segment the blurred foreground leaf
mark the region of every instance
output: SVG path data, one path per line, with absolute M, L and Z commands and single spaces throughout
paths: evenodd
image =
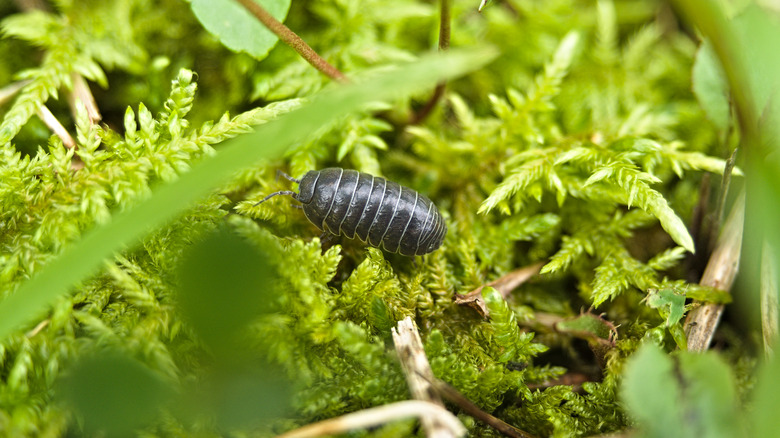
M 728 129 L 730 114 L 729 89 L 725 76 L 710 43 L 705 40 L 698 49 L 692 73 L 693 90 L 696 97 L 708 117 L 715 125 L 719 131 L 724 132 Z
M 269 420 L 279 417 L 289 410 L 292 391 L 290 382 L 279 368 L 264 362 L 245 363 L 219 367 L 196 386 L 184 392 L 185 395 L 180 406 L 185 408 L 183 414 L 191 418 L 193 423 L 204 417 L 214 418 L 221 429 L 226 430 L 261 426 Z
M 216 354 L 229 354 L 231 348 L 235 348 L 234 338 L 240 329 L 267 308 L 267 302 L 270 298 L 274 281 L 274 275 L 267 255 L 261 252 L 237 235 L 224 228 L 217 231 L 189 248 L 180 265 L 178 274 L 180 289 L 179 303 L 185 318 L 188 319 L 199 336 Z
M 773 436 L 780 428 L 780 417 L 777 410 L 777 396 L 780 391 L 780 361 L 776 356 L 762 365 L 762 368 L 758 374 L 758 379 L 754 396 L 754 408 L 752 412 L 751 419 L 752 431 L 754 436 Z M 778 351 L 778 346 L 775 346 L 774 351 Z
M 723 360 L 713 353 L 692 353 L 680 352 L 678 364 L 655 345 L 645 342 L 626 364 L 623 383 L 620 393 L 629 413 L 637 420 L 642 437 L 734 437 L 743 436 L 744 429 L 736 406 L 735 384 L 732 373 Z
M 150 370 L 137 361 L 116 352 L 103 352 L 99 355 L 88 356 L 82 359 L 73 366 L 68 376 L 62 380 L 57 394 L 84 419 L 84 429 L 88 436 L 93 436 L 101 430 L 109 437 L 129 436 L 135 430 L 154 420 L 162 408 L 170 399 L 173 394 L 170 387 Z

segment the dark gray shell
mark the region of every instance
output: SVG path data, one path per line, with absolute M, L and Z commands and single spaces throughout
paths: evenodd
M 440 213 L 431 200 L 415 191 L 391 181 L 353 170 L 338 168 L 328 168 L 316 171 L 308 171 L 299 182 L 299 192 L 296 197 L 302 204 L 305 215 L 314 225 L 327 232 L 352 238 L 356 237 L 374 247 L 382 247 L 388 252 L 411 256 L 428 254 L 440 247 L 447 232 L 447 227 Z

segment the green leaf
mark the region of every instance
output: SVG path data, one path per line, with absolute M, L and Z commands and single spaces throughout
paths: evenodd
M 555 324 L 555 329 L 560 332 L 569 334 L 590 341 L 600 342 L 602 340 L 613 342 L 617 336 L 616 326 L 602 317 L 591 313 L 584 313 L 575 317 L 565 319 Z
M 195 165 L 178 179 L 158 188 L 152 196 L 131 209 L 115 215 L 111 222 L 87 232 L 78 243 L 70 247 L 11 295 L 0 303 L 0 340 L 38 315 L 59 296 L 65 293 L 73 284 L 94 272 L 105 258 L 124 247 L 133 244 L 156 228 L 175 218 L 240 170 L 257 163 L 262 158 L 272 159 L 280 156 L 289 145 L 302 139 L 319 127 L 372 101 L 405 95 L 434 86 L 438 81 L 451 78 L 483 66 L 495 57 L 495 50 L 484 48 L 469 50 L 452 50 L 445 54 L 436 54 L 358 84 L 346 86 L 314 98 L 312 103 L 257 128 L 254 133 L 237 137 L 224 143 L 216 154 Z
M 656 255 L 646 263 L 650 268 L 657 271 L 661 271 L 669 269 L 673 267 L 681 260 L 685 257 L 685 248 L 679 247 L 680 246 L 668 249 Z
M 700 45 L 692 71 L 693 90 L 696 97 L 708 117 L 722 133 L 728 129 L 730 114 L 729 88 L 724 74 L 710 42 L 706 40 Z
M 511 361 L 517 361 L 524 362 L 536 355 L 547 350 L 546 346 L 532 342 L 535 333 L 522 333 L 519 328 L 516 316 L 500 293 L 492 287 L 484 287 L 481 293 L 490 315 L 490 325 L 493 331 L 492 335 L 494 343 L 493 347 L 497 362 L 504 363 Z
M 694 284 L 686 284 L 682 290 L 687 298 L 695 299 L 701 301 L 705 301 L 713 303 L 724 304 L 731 302 L 732 298 L 729 292 L 711 287 Z
M 676 437 L 685 436 L 680 426 L 683 422 L 683 413 L 678 386 L 674 379 L 672 359 L 666 356 L 657 346 L 647 342 L 642 345 L 626 363 L 620 395 L 630 415 L 636 419 L 645 437 L 651 438 Z
M 198 19 L 208 31 L 217 37 L 223 45 L 236 52 L 246 52 L 259 60 L 264 58 L 279 39 L 267 28 L 235 0 L 192 0 L 191 5 L 193 11 Z M 283 22 L 290 7 L 290 0 L 253 0 L 259 4 L 278 21 Z
M 185 317 L 189 320 L 199 337 L 221 356 L 235 354 L 238 346 L 235 342 L 240 329 L 268 308 L 268 302 L 274 295 L 273 286 L 276 282 L 276 276 L 270 265 L 268 254 L 259 251 L 245 240 L 226 229 L 220 229 L 188 249 L 179 265 L 178 276 L 180 289 L 179 304 Z
M 645 203 L 641 207 L 646 211 L 657 217 L 662 227 L 678 245 L 684 248 L 690 252 L 695 254 L 695 248 L 693 240 L 685 224 L 682 220 L 674 211 L 661 194 L 654 190 L 650 190 Z
M 61 381 L 57 393 L 65 403 L 69 405 L 84 418 L 84 426 L 91 437 L 99 431 L 107 432 L 107 436 L 130 436 L 132 431 L 147 424 L 159 414 L 160 410 L 173 394 L 170 387 L 150 370 L 137 361 L 116 352 L 102 352 L 101 354 L 84 358 L 73 365 L 67 378 Z
M 684 412 L 686 420 L 691 423 L 694 437 L 727 438 L 744 436 L 744 424 L 737 405 L 734 376 L 728 364 L 713 352 L 705 353 L 686 353 L 680 355 L 680 370 L 683 381 L 680 386 L 683 391 Z
M 645 437 L 689 437 L 720 438 L 744 436 L 744 424 L 737 408 L 734 378 L 727 364 L 714 353 L 680 353 L 677 370 L 673 363 L 673 359 L 665 355 L 655 344 L 645 342 L 626 363 L 623 384 L 619 391 L 630 415 L 636 419 Z
M 755 388 L 753 403 L 754 409 L 752 410 L 751 421 L 753 436 L 773 436 L 780 428 L 780 415 L 777 415 L 780 408 L 780 400 L 777 396 L 780 391 L 780 361 L 776 355 L 761 366 Z M 775 344 L 774 352 L 780 351 Z
M 30 10 L 32 11 L 21 14 L 12 15 L 4 19 L 0 24 L 0 28 L 4 34 L 17 37 L 38 45 L 49 45 L 53 43 L 52 36 L 57 34 L 61 29 L 62 25 L 56 16 L 39 10 Z
M 664 288 L 660 289 L 650 289 L 646 298 L 648 306 L 655 309 L 658 309 L 660 314 L 666 318 L 666 322 L 667 327 L 677 324 L 682 318 L 685 312 L 685 295 L 677 292 L 670 288 Z
M 780 70 L 780 59 L 777 55 L 777 45 L 780 40 L 780 26 L 778 26 L 777 11 L 766 6 L 758 4 L 750 4 L 737 16 L 733 20 L 734 30 L 739 41 L 735 41 L 741 51 L 745 65 L 745 72 L 749 75 L 750 85 L 745 84 L 745 91 L 752 93 L 752 101 L 755 105 L 756 114 L 762 114 L 765 118 L 767 111 L 780 111 L 777 104 L 777 93 L 780 88 L 780 79 L 777 74 Z M 776 120 L 776 116 L 772 115 L 768 118 Z M 768 127 L 777 131 L 778 127 Z
M 289 413 L 293 385 L 286 377 L 280 368 L 261 360 L 245 360 L 238 363 L 223 364 L 205 375 L 198 384 L 183 391 L 179 400 L 179 410 L 183 415 L 187 415 L 194 424 L 201 418 L 214 418 L 221 429 L 232 429 L 261 426 L 276 418 Z

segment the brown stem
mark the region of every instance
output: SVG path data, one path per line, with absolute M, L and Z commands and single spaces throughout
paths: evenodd
M 5 103 L 9 101 L 20 91 L 27 85 L 33 81 L 29 80 L 22 80 L 10 84 L 0 89 L 0 105 L 4 105 Z
M 450 45 L 451 25 L 450 0 L 440 0 L 440 21 L 439 44 L 439 50 L 444 51 L 448 50 Z
M 767 360 L 772 358 L 774 354 L 774 347 L 780 337 L 778 326 L 778 296 L 776 258 L 773 249 L 767 241 L 764 241 L 762 247 L 760 291 L 760 298 L 761 318 L 764 350 Z
M 437 84 L 437 85 L 432 95 L 422 108 L 413 114 L 409 122 L 410 125 L 416 125 L 421 123 L 428 117 L 439 101 L 444 94 L 446 86 L 446 82 L 441 82 Z
M 69 97 L 69 102 L 74 119 L 77 117 L 77 110 L 76 108 L 77 102 L 81 102 L 86 110 L 91 123 L 94 124 L 100 121 L 102 117 L 93 95 L 85 79 L 79 74 L 74 71 L 71 75 L 73 87 Z
M 45 319 L 35 326 L 33 329 L 26 333 L 26 337 L 31 338 L 35 336 L 43 330 L 43 329 L 49 325 L 50 321 L 50 319 Z
M 444 408 L 444 404 L 436 392 L 431 389 L 430 379 L 434 378 L 433 372 L 427 359 L 419 333 L 415 324 L 409 316 L 398 322 L 397 327 L 391 329 L 393 341 L 412 396 L 416 400 L 429 402 Z M 454 437 L 455 435 L 448 429 L 446 425 L 434 418 L 421 418 L 421 424 L 428 437 Z
M 45 105 L 42 105 L 37 112 L 38 117 L 61 139 L 66 148 L 72 148 L 76 146 L 76 143 L 70 134 Z
M 289 46 L 308 62 L 318 70 L 332 79 L 343 83 L 348 82 L 348 78 L 341 72 L 316 53 L 313 49 L 294 32 L 282 23 L 276 19 L 261 6 L 253 0 L 236 0 L 282 41 Z
M 482 290 L 486 286 L 495 288 L 502 296 L 505 300 L 509 296 L 510 292 L 518 287 L 540 272 L 541 268 L 544 266 L 545 262 L 537 262 L 537 263 L 514 270 L 503 276 L 497 279 L 479 287 L 466 294 L 456 294 L 455 299 L 455 303 L 459 305 L 467 305 L 476 309 L 485 318 L 490 316 L 481 294 Z
M 739 148 L 735 148 L 734 150 L 727 160 L 724 170 L 718 200 L 714 212 L 715 216 L 712 222 L 710 231 L 711 235 L 709 241 L 711 246 L 716 242 L 717 234 L 720 230 L 720 228 L 724 214 L 726 204 L 726 200 L 730 188 L 731 178 L 736 162 Z M 713 248 L 707 248 L 710 250 Z
M 440 22 L 439 43 L 438 47 L 440 51 L 445 51 L 449 49 L 450 42 L 451 28 L 450 0 L 440 0 Z M 433 94 L 422 108 L 411 117 L 409 124 L 414 125 L 421 123 L 429 116 L 433 109 L 444 94 L 446 83 L 441 81 L 436 87 Z
M 50 11 L 51 9 L 48 3 L 44 0 L 15 0 L 15 4 L 20 10 L 25 11 L 37 10 Z
M 400 419 L 411 418 L 434 418 L 448 425 L 454 436 L 465 436 L 467 431 L 456 417 L 444 408 L 428 402 L 413 400 L 408 400 L 366 409 L 304 426 L 277 436 L 276 438 L 313 438 L 343 434 L 349 431 L 377 426 Z
M 443 397 L 456 405 L 469 415 L 481 421 L 505 435 L 514 438 L 535 438 L 534 435 L 517 428 L 499 419 L 484 411 L 449 384 L 439 379 L 434 378 L 429 380 L 435 390 Z
M 582 392 L 582 384 L 593 380 L 591 377 L 583 373 L 575 372 L 571 372 L 554 379 L 538 383 L 528 383 L 527 387 L 532 390 L 549 388 L 549 387 L 562 385 L 571 386 L 573 391 L 578 392 Z
M 744 220 L 745 198 L 743 193 L 732 208 L 732 211 L 725 224 L 716 248 L 713 252 L 700 282 L 701 285 L 723 290 L 730 290 L 738 271 L 741 252 Z M 688 350 L 699 352 L 707 350 L 718 324 L 724 308 L 722 304 L 703 303 L 695 300 L 695 308 L 688 314 L 685 324 L 685 330 L 688 341 Z

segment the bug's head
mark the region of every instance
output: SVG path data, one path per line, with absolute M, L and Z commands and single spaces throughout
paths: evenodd
M 308 171 L 301 179 L 299 185 L 299 192 L 296 198 L 300 202 L 304 204 L 309 204 L 314 196 L 314 192 L 316 187 L 316 183 L 319 177 L 319 171 Z

